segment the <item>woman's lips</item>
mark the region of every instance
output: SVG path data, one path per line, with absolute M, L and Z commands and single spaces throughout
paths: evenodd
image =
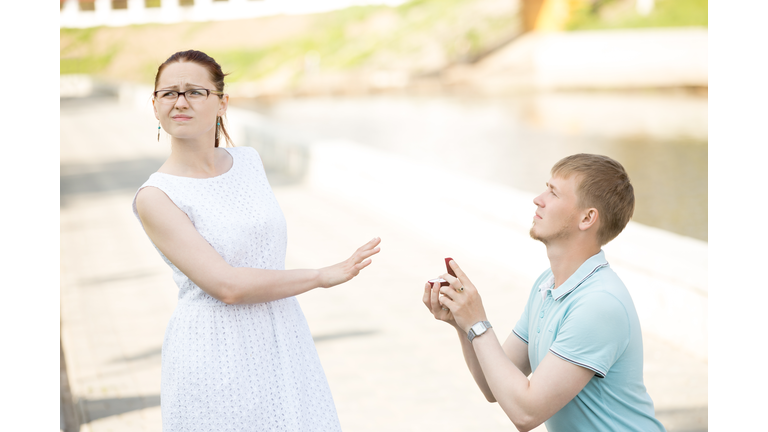
M 186 121 L 191 119 L 191 117 L 187 116 L 183 116 L 179 115 L 181 116 L 177 116 L 171 117 L 175 120 L 180 121 Z

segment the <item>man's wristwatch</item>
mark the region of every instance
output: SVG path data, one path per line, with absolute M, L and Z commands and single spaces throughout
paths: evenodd
M 488 329 L 492 328 L 492 327 L 489 321 L 480 321 L 472 325 L 467 334 L 468 339 L 472 344 L 473 339 L 485 333 Z

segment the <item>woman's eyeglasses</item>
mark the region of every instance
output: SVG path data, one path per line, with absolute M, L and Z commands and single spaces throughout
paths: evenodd
M 170 90 L 161 90 L 153 92 L 155 99 L 164 104 L 175 104 L 178 99 L 179 95 L 183 95 L 188 103 L 193 103 L 206 100 L 211 92 L 212 94 L 223 95 L 223 92 L 216 91 L 202 88 L 192 89 L 181 92 Z

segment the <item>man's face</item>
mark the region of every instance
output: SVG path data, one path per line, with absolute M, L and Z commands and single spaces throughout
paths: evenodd
M 572 234 L 578 231 L 579 219 L 576 190 L 577 182 L 577 177 L 573 175 L 566 179 L 559 177 L 553 177 L 546 183 L 547 189 L 533 200 L 537 207 L 530 232 L 530 236 L 534 239 L 541 241 L 546 245 L 550 244 L 555 241 L 569 238 Z

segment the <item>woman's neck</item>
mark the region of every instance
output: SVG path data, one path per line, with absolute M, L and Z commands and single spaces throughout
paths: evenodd
M 171 154 L 166 163 L 166 168 L 173 171 L 177 175 L 204 178 L 217 176 L 226 172 L 231 165 L 227 159 L 229 158 L 226 151 L 222 152 L 223 149 L 214 148 L 214 140 L 212 136 L 205 140 L 197 139 L 189 139 L 171 138 Z

